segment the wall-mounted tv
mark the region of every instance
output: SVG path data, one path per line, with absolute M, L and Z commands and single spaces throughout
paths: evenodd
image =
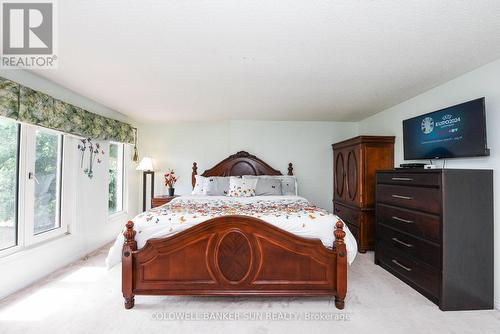
M 405 120 L 403 122 L 404 158 L 406 160 L 447 158 L 485 156 L 489 156 L 489 150 L 487 147 L 485 101 L 484 97 L 474 100 Z

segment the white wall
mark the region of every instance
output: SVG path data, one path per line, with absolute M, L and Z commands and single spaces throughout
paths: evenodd
M 402 132 L 402 120 L 418 115 L 436 110 L 483 96 L 486 98 L 486 111 L 488 144 L 492 154 L 488 157 L 453 159 L 446 160 L 446 168 L 494 169 L 495 233 L 494 237 L 495 249 L 495 298 L 496 308 L 500 308 L 500 255 L 500 179 L 497 174 L 500 167 L 500 60 L 499 60 L 457 78 L 407 101 L 384 111 L 362 121 L 359 125 L 360 133 L 365 134 L 396 135 L 395 157 L 397 166 L 403 161 Z
M 74 203 L 75 208 L 73 218 L 69 223 L 70 234 L 32 247 L 4 257 L 0 257 L 0 271 L 2 275 L 0 282 L 0 299 L 9 294 L 30 284 L 85 255 L 115 238 L 122 228 L 129 216 L 134 216 L 138 211 L 139 191 L 137 187 L 139 177 L 129 155 L 125 157 L 129 192 L 129 196 L 125 199 L 128 212 L 108 222 L 107 201 L 108 178 L 107 169 L 108 156 L 104 154 L 103 163 L 95 167 L 95 176 L 91 179 L 84 175 L 78 166 L 70 166 L 76 169 L 74 183 Z M 102 115 L 125 121 L 130 121 L 124 116 L 97 103 L 31 73 L 19 70 L 6 71 L 2 70 L 1 76 L 48 94 L 57 98 Z M 67 138 L 65 145 L 73 145 L 76 151 L 78 139 L 74 138 Z M 102 146 L 107 148 L 107 143 L 101 142 Z
M 193 161 L 198 162 L 198 174 L 211 167 L 231 154 L 244 150 L 256 155 L 286 175 L 289 161 L 294 164 L 294 174 L 298 177 L 299 193 L 325 209 L 332 210 L 333 162 L 331 144 L 357 135 L 358 129 L 356 123 L 340 122 L 283 122 L 261 121 L 225 121 L 227 122 L 196 123 L 143 124 L 139 126 L 140 150 L 141 157 L 148 155 L 154 158 L 160 171 L 156 173 L 155 194 L 166 194 L 166 189 L 163 184 L 162 173 L 168 168 L 172 168 L 180 178 L 176 187 L 176 193 L 186 194 L 191 192 L 191 169 Z

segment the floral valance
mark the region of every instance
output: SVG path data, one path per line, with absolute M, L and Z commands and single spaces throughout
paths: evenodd
M 84 137 L 100 140 L 108 140 L 126 143 L 134 143 L 134 128 L 129 124 L 95 114 L 19 84 L 0 77 L 0 116 L 11 118 L 23 122 L 41 126 Z

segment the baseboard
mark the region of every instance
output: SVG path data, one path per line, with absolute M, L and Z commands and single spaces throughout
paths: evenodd
M 494 301 L 494 305 L 495 309 L 500 310 L 500 296 L 498 299 L 497 297 Z

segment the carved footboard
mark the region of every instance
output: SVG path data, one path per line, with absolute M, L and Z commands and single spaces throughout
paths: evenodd
M 137 250 L 132 222 L 128 222 L 124 233 L 125 239 L 122 255 L 122 289 L 127 309 L 134 307 L 134 295 L 215 295 L 238 296 L 248 295 L 257 296 L 305 296 L 334 295 L 337 308 L 343 309 L 347 285 L 347 262 L 342 221 L 337 222 L 335 249 L 328 250 L 320 241 L 298 237 L 255 218 L 246 216 L 225 216 L 209 220 L 170 237 L 149 240 L 142 249 Z

